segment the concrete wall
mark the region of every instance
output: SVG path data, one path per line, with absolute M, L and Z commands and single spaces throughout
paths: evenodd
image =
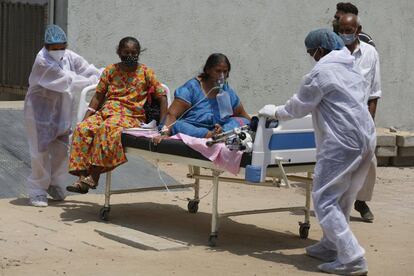
M 54 24 L 56 24 L 60 26 L 65 32 L 67 32 L 67 28 L 68 2 L 67 0 L 54 0 L 53 7 L 54 5 L 54 19 L 53 17 Z M 52 1 L 50 0 L 49 0 L 50 2 Z
M 282 104 L 296 91 L 302 77 L 310 68 L 303 41 L 306 35 L 310 30 L 321 27 L 330 27 L 337 1 L 275 0 L 259 0 L 255 1 L 237 0 L 218 1 L 214 0 L 125 0 L 121 1 L 103 0 L 72 0 L 68 2 L 67 27 L 70 47 L 92 62 L 101 66 L 118 61 L 115 51 L 117 44 L 122 37 L 129 35 L 136 36 L 147 50 L 142 54 L 141 61 L 154 68 L 160 80 L 165 83 L 173 90 L 200 71 L 209 53 L 222 52 L 228 56 L 232 64 L 230 83 L 237 90 L 248 112 L 253 113 L 266 103 Z M 414 22 L 414 0 L 365 0 L 353 2 L 359 7 L 364 30 L 372 35 L 377 45 L 381 60 L 383 96 L 379 103 L 377 119 L 377 125 L 414 128 L 414 90 L 414 51 L 407 46 L 414 44 L 414 33 L 412 29 Z

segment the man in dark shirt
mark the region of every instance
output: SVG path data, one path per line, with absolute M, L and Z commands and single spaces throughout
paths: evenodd
M 339 19 L 343 14 L 350 13 L 357 15 L 358 15 L 358 9 L 354 4 L 350 3 L 341 2 L 336 5 L 337 10 L 334 16 L 333 25 L 333 31 L 338 34 L 339 20 Z M 358 36 L 360 40 L 371 45 L 375 47 L 375 43 L 374 42 L 370 36 L 364 32 L 361 31 Z

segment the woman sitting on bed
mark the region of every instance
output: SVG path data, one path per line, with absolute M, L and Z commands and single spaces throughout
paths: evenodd
M 209 138 L 216 134 L 238 127 L 248 124 L 250 119 L 234 90 L 228 84 L 225 80 L 228 78 L 231 67 L 229 60 L 224 54 L 216 53 L 209 56 L 207 60 L 202 73 L 198 76 L 188 81 L 176 90 L 174 99 L 168 111 L 164 125 L 161 131 L 161 136 L 155 138 L 155 142 L 161 141 L 164 137 L 180 133 L 199 138 Z
M 160 118 L 164 118 L 167 111 L 167 101 L 165 91 L 152 70 L 145 65 L 138 62 L 141 47 L 137 39 L 130 37 L 125 37 L 119 43 L 117 53 L 121 62 L 107 66 L 101 76 L 94 96 L 91 101 L 87 112 L 82 122 L 78 124 L 73 136 L 69 164 L 69 173 L 80 177 L 73 185 L 67 187 L 68 192 L 87 193 L 89 189 L 97 187 L 100 174 L 111 170 L 127 161 L 121 142 L 121 134 L 124 128 L 139 127 L 141 123 L 145 122 L 145 115 L 144 106 L 148 98 L 152 96 L 160 102 Z

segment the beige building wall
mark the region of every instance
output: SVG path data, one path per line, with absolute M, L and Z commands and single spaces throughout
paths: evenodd
M 214 0 L 122 0 L 118 1 L 106 0 L 69 0 L 67 7 L 67 28 L 70 47 L 92 62 L 102 66 L 118 61 L 115 51 L 117 44 L 122 37 L 129 35 L 137 37 L 147 50 L 142 54 L 141 61 L 154 68 L 159 78 L 173 90 L 200 71 L 208 55 L 214 52 L 222 52 L 228 56 L 232 64 L 230 84 L 236 89 L 249 113 L 254 113 L 266 103 L 283 104 L 297 89 L 302 77 L 310 68 L 303 41 L 308 32 L 313 29 L 323 27 L 331 28 L 331 21 L 335 12 L 337 1 L 283 0 L 260 0 L 255 1 L 235 0 L 218 1 Z M 412 29 L 414 22 L 414 1 L 408 0 L 387 1 L 383 0 L 352 1 L 358 6 L 364 30 L 374 38 L 381 60 L 383 98 L 379 101 L 377 121 L 377 126 L 414 128 L 414 74 L 414 51 L 410 48 L 414 43 L 414 33 Z

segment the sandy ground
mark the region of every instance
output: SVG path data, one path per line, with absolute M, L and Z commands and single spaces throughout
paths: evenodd
M 0 199 L 0 275 L 234 275 L 321 275 L 316 267 L 320 262 L 304 255 L 304 247 L 314 243 L 321 237 L 321 231 L 314 216 L 312 215 L 309 239 L 301 240 L 298 236 L 298 221 L 304 220 L 301 213 L 283 213 L 252 215 L 228 218 L 221 221 L 217 248 L 208 248 L 207 241 L 210 230 L 211 194 L 202 200 L 197 214 L 189 214 L 186 210 L 186 202 L 179 199 L 192 196 L 191 190 L 171 193 L 155 192 L 116 195 L 112 196 L 112 207 L 109 223 L 101 221 L 98 214 L 104 200 L 104 195 L 83 195 L 69 196 L 64 203 L 50 202 L 50 207 L 41 209 L 27 206 L 27 199 Z M 414 275 L 414 239 L 412 235 L 414 228 L 414 168 L 379 168 L 375 197 L 371 207 L 376 217 L 373 224 L 361 222 L 356 213 L 352 213 L 351 227 L 366 250 L 370 275 Z M 220 188 L 219 209 L 225 211 L 298 205 L 304 204 L 304 188 L 299 184 L 290 189 L 260 187 L 223 183 Z M 128 242 L 99 234 L 99 230 L 109 224 L 125 227 L 138 233 L 146 233 L 171 241 L 175 241 L 189 245 L 185 249 L 160 251 L 132 246 Z M 186 166 L 162 165 L 162 169 L 183 183 L 190 182 L 185 178 Z M 202 181 L 201 196 L 211 188 L 210 181 Z

